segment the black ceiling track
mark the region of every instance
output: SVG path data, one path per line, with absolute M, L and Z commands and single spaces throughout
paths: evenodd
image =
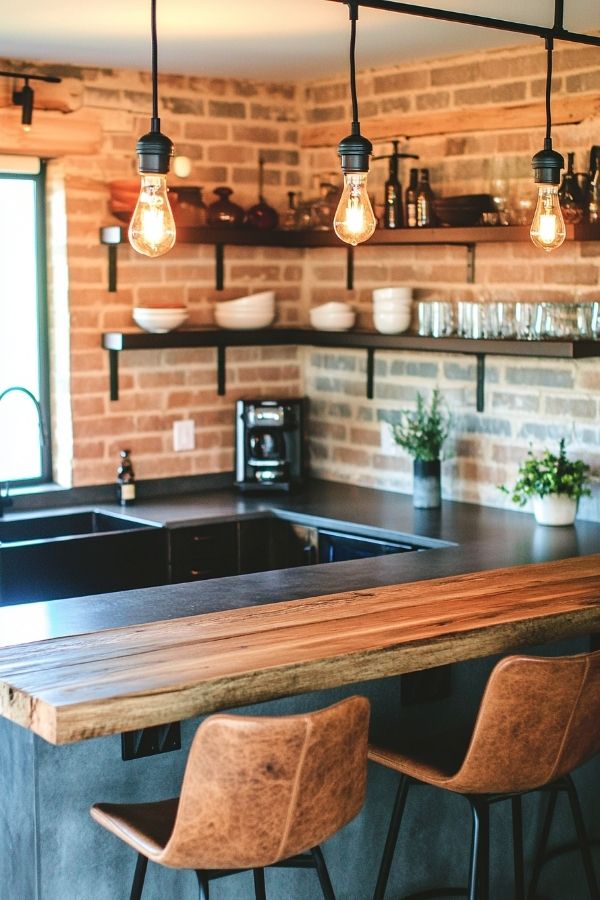
M 538 26 L 526 23 L 522 23 L 425 6 L 391 0 L 354 0 L 359 7 L 404 14 L 437 20 L 521 34 L 596 46 L 600 46 L 600 36 L 590 35 L 568 31 L 563 27 L 564 15 L 564 0 L 555 0 L 553 26 Z M 347 3 L 349 0 L 332 0 L 330 2 Z

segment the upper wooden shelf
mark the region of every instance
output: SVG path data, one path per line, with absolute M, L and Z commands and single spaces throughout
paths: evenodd
M 305 230 L 298 231 L 270 230 L 255 230 L 247 228 L 178 227 L 176 240 L 181 243 L 216 245 L 228 245 L 303 248 L 328 247 L 345 247 L 333 231 Z M 468 245 L 495 242 L 526 242 L 530 240 L 528 226 L 477 226 L 468 228 L 452 227 L 423 228 L 377 229 L 372 237 L 362 247 L 403 244 L 449 244 Z M 583 241 L 600 239 L 600 224 L 596 223 L 592 225 L 567 225 L 567 240 Z M 120 229 L 122 242 L 124 238 L 124 229 Z M 106 243 L 119 243 L 112 240 Z

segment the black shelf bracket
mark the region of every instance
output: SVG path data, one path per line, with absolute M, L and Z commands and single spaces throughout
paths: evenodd
M 119 399 L 119 373 L 118 369 L 119 365 L 119 351 L 110 349 L 109 352 L 109 371 L 110 393 L 110 401 L 116 401 Z
M 347 250 L 346 273 L 346 288 L 349 290 L 353 290 L 354 284 L 354 247 L 348 245 Z
M 123 238 L 121 226 L 107 226 L 100 229 L 100 242 L 108 247 L 108 281 L 107 290 L 112 293 L 117 291 L 117 248 Z
M 484 395 L 485 381 L 485 354 L 476 354 L 476 363 L 477 367 L 476 372 L 476 410 L 479 412 L 483 412 L 485 407 Z
M 367 354 L 366 373 L 367 377 L 366 386 L 366 397 L 370 400 L 374 398 L 374 382 L 375 360 L 375 348 L 369 347 L 367 350 Z
M 226 346 L 220 343 L 217 347 L 217 394 L 223 397 L 226 393 Z
M 215 289 L 221 292 L 224 288 L 224 243 L 215 243 Z

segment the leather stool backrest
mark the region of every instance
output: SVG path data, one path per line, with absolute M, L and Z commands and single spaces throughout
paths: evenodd
M 326 840 L 357 814 L 364 800 L 366 781 L 369 701 L 362 697 L 352 697 L 326 709 L 307 714 L 279 717 L 249 717 L 218 714 L 208 718 L 199 726 L 189 753 L 176 820 L 172 834 L 159 860 L 163 864 L 188 868 L 244 868 L 261 867 L 303 851 Z
M 600 651 L 575 656 L 548 658 L 521 656 L 511 656 L 500 661 L 493 670 L 484 693 L 470 745 L 460 770 L 450 781 L 447 787 L 466 793 L 505 793 L 530 790 L 548 783 L 572 770 L 600 752 Z

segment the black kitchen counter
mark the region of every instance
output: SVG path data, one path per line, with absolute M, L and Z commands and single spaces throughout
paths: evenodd
M 436 510 L 414 510 L 411 496 L 330 482 L 312 480 L 303 492 L 296 495 L 243 495 L 232 489 L 204 492 L 182 497 L 141 501 L 126 509 L 105 503 L 95 507 L 105 511 L 123 513 L 152 524 L 172 528 L 208 524 L 275 515 L 301 523 L 314 524 L 390 539 L 411 540 L 430 550 L 187 583 L 0 608 L 0 647 L 221 610 L 381 586 L 590 554 L 600 552 L 600 524 L 580 520 L 572 527 L 538 527 L 532 515 L 449 501 Z

